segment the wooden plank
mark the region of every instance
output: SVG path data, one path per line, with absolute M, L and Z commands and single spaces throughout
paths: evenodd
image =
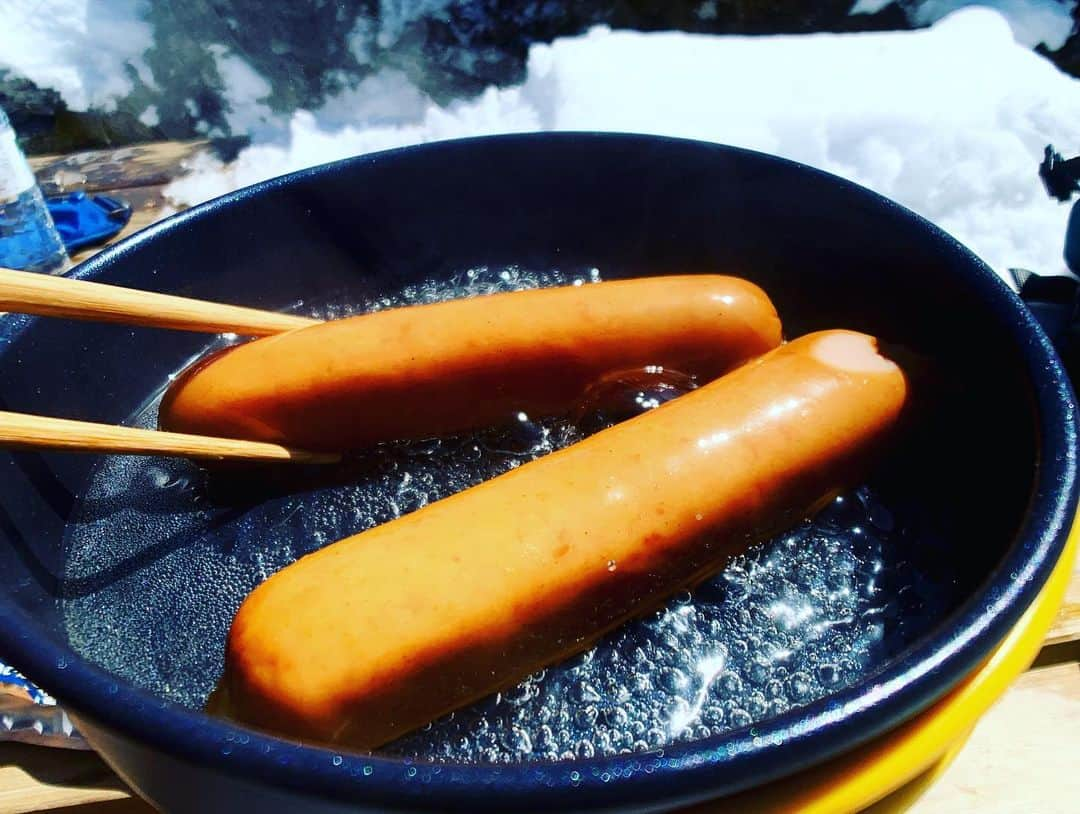
M 30 164 L 44 192 L 49 195 L 80 189 L 88 192 L 124 190 L 133 187 L 161 186 L 183 174 L 184 164 L 197 154 L 210 148 L 209 141 L 189 141 L 185 142 L 163 142 L 106 150 L 91 151 L 59 156 L 39 156 L 30 159 Z
M 132 216 L 125 228 L 108 243 L 113 243 L 128 236 L 174 212 L 163 196 L 165 186 L 185 173 L 187 165 L 196 155 L 211 148 L 210 141 L 164 142 L 107 150 L 89 151 L 70 155 L 33 157 L 29 160 L 39 184 L 47 196 L 76 190 L 107 193 L 132 205 Z M 73 263 L 79 263 L 101 250 L 103 246 L 97 245 L 75 252 L 71 258 Z
M 1067 814 L 1080 809 L 1080 664 L 1072 661 L 1026 672 L 983 718 L 954 762 L 920 800 L 909 810 L 913 814 Z
M 1074 563 L 1073 575 L 1061 608 L 1046 639 L 1046 645 L 1053 645 L 1073 641 L 1080 641 L 1080 555 Z
M 83 805 L 67 806 L 57 809 L 49 809 L 54 814 L 156 814 L 155 809 L 139 798 L 129 797 L 123 799 L 104 801 L 98 801 Z
M 0 813 L 11 814 L 51 810 L 62 807 L 129 798 L 131 793 L 95 753 L 82 751 L 62 750 L 12 743 L 0 743 Z

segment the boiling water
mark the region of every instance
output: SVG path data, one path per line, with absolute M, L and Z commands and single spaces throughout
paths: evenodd
M 716 734 L 753 724 L 852 684 L 934 625 L 944 610 L 943 592 L 911 564 L 921 539 L 864 487 L 840 498 L 814 519 L 732 560 L 720 575 L 647 617 L 625 625 L 590 651 L 384 747 L 383 753 L 424 759 L 495 762 L 615 754 Z M 202 706 L 222 670 L 225 633 L 240 602 L 263 579 L 308 552 L 426 505 L 559 448 L 611 421 L 587 403 L 572 420 L 533 420 L 521 413 L 503 427 L 460 438 L 383 446 L 341 469 L 330 482 L 300 487 L 271 477 L 255 485 L 226 472 L 208 474 L 188 461 L 134 456 L 105 456 L 96 467 L 69 529 L 64 609 L 72 647 L 92 661 L 156 693 L 187 706 Z M 507 269 L 473 269 L 448 282 L 422 284 L 356 307 L 334 305 L 307 309 L 323 316 L 520 288 L 596 281 L 596 269 L 573 275 Z M 617 413 L 649 408 L 693 384 L 671 373 L 626 383 Z M 156 424 L 155 400 L 130 421 L 136 427 Z

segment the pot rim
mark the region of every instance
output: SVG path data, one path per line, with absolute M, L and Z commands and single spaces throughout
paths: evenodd
M 227 209 L 230 204 L 292 182 L 337 172 L 344 165 L 407 163 L 414 156 L 477 150 L 492 142 L 510 143 L 526 152 L 556 141 L 602 146 L 606 141 L 637 142 L 644 148 L 667 147 L 749 158 L 820 177 L 846 188 L 853 202 L 918 224 L 963 267 L 979 299 L 1000 316 L 1017 345 L 1032 382 L 1036 414 L 1040 420 L 1036 482 L 1023 523 L 999 567 L 1000 577 L 981 586 L 948 620 L 870 677 L 848 688 L 758 724 L 718 736 L 646 752 L 610 757 L 510 765 L 442 764 L 346 753 L 320 746 L 306 746 L 236 726 L 154 696 L 93 665 L 40 631 L 31 617 L 6 598 L 0 596 L 0 654 L 55 695 L 78 718 L 184 760 L 260 784 L 323 797 L 412 809 L 489 811 L 604 808 L 627 804 L 639 810 L 690 803 L 763 784 L 813 765 L 866 742 L 926 708 L 966 676 L 1005 637 L 1046 582 L 1064 546 L 1077 505 L 1077 425 L 1071 384 L 1047 336 L 1014 292 L 989 267 L 949 235 L 911 211 L 858 185 L 813 168 L 763 153 L 699 141 L 633 134 L 564 132 L 492 136 L 444 141 L 364 155 L 301 171 L 239 190 L 162 221 L 107 249 L 74 270 L 71 276 L 93 279 L 155 237 Z M 13 338 L 33 320 L 7 320 L 0 333 Z M 784 761 L 776 760 L 776 749 L 783 748 Z

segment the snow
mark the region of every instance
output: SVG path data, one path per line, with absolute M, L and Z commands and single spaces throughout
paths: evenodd
M 226 167 L 207 157 L 167 191 L 176 204 L 191 204 L 266 178 L 319 163 L 386 148 L 470 135 L 539 130 L 620 130 L 697 138 L 776 153 L 849 178 L 913 208 L 958 238 L 1000 271 L 1016 265 L 1049 274 L 1064 269 L 1061 252 L 1068 207 L 1048 199 L 1036 175 L 1044 145 L 1051 142 L 1068 155 L 1080 150 L 1076 134 L 1080 116 L 1080 84 L 1017 42 L 1007 19 L 998 10 L 962 9 L 917 32 L 755 37 L 619 32 L 602 29 L 530 48 L 527 80 L 517 88 L 489 89 L 477 99 L 441 107 L 423 96 L 401 74 L 379 73 L 315 111 L 297 110 Z
M 207 48 L 213 57 L 219 75 L 223 84 L 222 96 L 228 107 L 225 118 L 233 133 L 249 133 L 255 136 L 274 116 L 265 101 L 272 91 L 270 83 L 256 71 L 241 57 L 233 54 L 225 45 L 211 44 Z
M 925 26 L 933 24 L 959 9 L 970 7 L 992 8 L 1001 13 L 1009 23 L 1017 42 L 1030 48 L 1043 44 L 1053 51 L 1060 50 L 1075 26 L 1071 14 L 1076 5 L 1075 0 L 917 0 L 898 0 L 909 22 L 915 26 Z M 850 15 L 875 14 L 892 4 L 895 0 L 857 0 L 848 12 Z
M 410 22 L 439 14 L 452 4 L 452 0 L 379 0 L 379 29 L 376 41 L 381 48 L 389 48 L 398 41 Z
M 156 127 L 160 122 L 160 118 L 156 105 L 150 105 L 138 116 L 138 120 L 147 127 Z
M 141 56 L 152 45 L 152 28 L 143 18 L 148 0 L 0 0 L 0 68 L 7 68 L 43 87 L 58 90 L 71 109 L 84 110 L 92 106 L 107 110 L 115 109 L 116 101 L 131 92 L 133 84 L 126 70 L 130 66 L 145 84 L 154 87 L 152 73 Z
M 1008 21 L 1018 43 L 1031 48 L 1042 43 L 1052 50 L 1058 50 L 1063 46 L 1074 26 L 1071 13 L 1077 3 L 1066 0 L 923 0 L 905 11 L 911 24 L 919 26 L 932 24 L 960 8 L 978 6 L 992 8 L 1000 12 Z M 877 0 L 869 0 L 871 5 Z
M 402 74 L 385 68 L 314 108 L 275 115 L 267 104 L 272 84 L 226 44 L 206 44 L 220 77 L 229 127 L 254 139 L 229 168 L 207 159 L 169 189 L 176 204 L 192 203 L 278 174 L 333 159 L 391 147 L 469 135 L 536 130 L 620 130 L 683 136 L 744 146 L 789 157 L 853 179 L 911 207 L 954 234 L 1000 270 L 1015 264 L 1048 273 L 1062 269 L 1060 250 L 1068 208 L 1045 196 L 1035 173 L 1044 145 L 1053 141 L 1066 155 L 1080 151 L 1075 134 L 1080 117 L 1080 85 L 1029 50 L 1037 42 L 1059 48 L 1072 29 L 1075 0 L 978 0 L 984 8 L 971 8 L 972 0 L 900 0 L 912 24 L 934 24 L 919 32 L 757 37 L 593 31 L 530 48 L 526 82 L 514 88 L 490 88 L 478 98 L 439 107 Z M 0 0 L 0 66 L 60 92 L 72 109 L 112 108 L 133 90 L 132 72 L 151 88 L 157 87 L 142 54 L 153 45 L 145 0 Z M 369 63 L 371 43 L 393 44 L 409 21 L 447 7 L 452 0 L 380 0 L 378 21 L 358 18 L 348 42 L 360 63 Z M 850 13 L 874 13 L 887 5 L 883 0 L 855 0 Z M 159 123 L 158 106 L 151 102 L 137 116 L 150 127 Z M 707 17 L 716 7 L 704 1 L 698 11 Z M 198 118 L 199 104 L 188 98 L 187 109 Z

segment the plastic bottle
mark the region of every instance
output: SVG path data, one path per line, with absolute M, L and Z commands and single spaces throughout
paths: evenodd
M 0 267 L 42 272 L 61 272 L 68 266 L 68 258 L 63 243 L 52 220 L 40 189 L 16 140 L 15 134 L 5 113 L 0 108 Z

